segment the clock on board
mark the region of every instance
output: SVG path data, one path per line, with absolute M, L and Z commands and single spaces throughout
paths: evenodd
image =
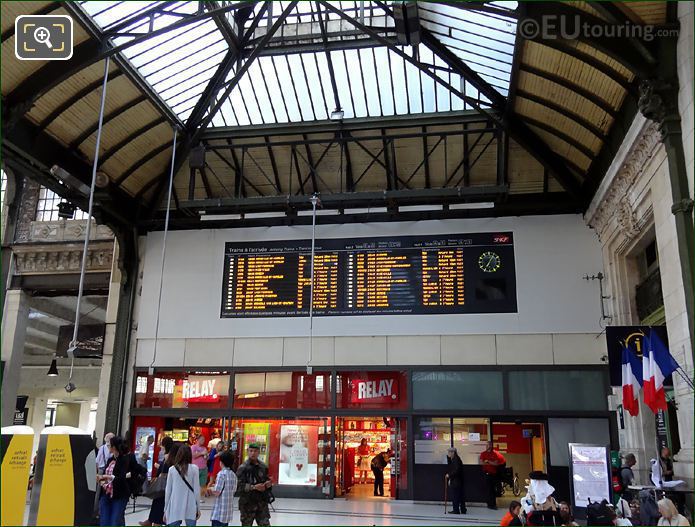
M 491 251 L 486 251 L 481 254 L 478 260 L 478 264 L 481 270 L 485 272 L 496 272 L 501 266 L 501 259 L 499 255 Z

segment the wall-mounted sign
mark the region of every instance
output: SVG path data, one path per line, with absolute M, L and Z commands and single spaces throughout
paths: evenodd
M 314 263 L 313 316 L 406 314 L 512 313 L 517 311 L 513 236 L 509 231 L 429 236 L 415 236 L 316 240 Z M 311 240 L 285 240 L 225 244 L 221 307 L 221 317 L 268 317 L 308 316 L 311 285 Z
M 13 425 L 27 425 L 28 409 L 25 408 L 21 410 L 15 410 L 13 421 Z
M 207 404 L 219 402 L 221 398 L 228 396 L 229 390 L 229 376 L 225 375 L 190 375 L 185 379 L 179 380 L 174 388 L 174 407 L 186 407 L 190 404 Z
M 81 324 L 79 328 L 78 333 L 76 357 L 87 358 L 101 358 L 103 354 L 103 349 L 105 330 L 105 324 Z M 66 357 L 68 348 L 73 336 L 74 330 L 74 325 L 65 325 L 59 327 L 58 339 L 56 349 L 56 353 L 58 357 Z
M 621 356 L 623 347 L 627 343 L 628 347 L 641 359 L 644 348 L 644 335 L 653 330 L 667 347 L 668 345 L 668 336 L 665 326 L 608 326 L 606 329 L 606 338 L 610 372 L 610 382 L 612 386 L 622 386 L 622 365 Z M 663 384 L 671 385 L 671 377 L 669 376 Z
M 399 385 L 396 375 L 390 377 L 370 379 L 352 379 L 350 382 L 350 402 L 355 403 L 372 402 L 370 403 L 387 402 L 394 402 L 399 400 L 399 393 L 398 389 Z

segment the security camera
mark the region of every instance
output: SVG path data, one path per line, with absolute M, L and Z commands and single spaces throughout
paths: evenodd
M 601 361 L 605 363 L 606 363 L 610 360 L 609 359 L 608 355 L 602 355 L 600 358 Z
M 69 382 L 64 388 L 67 393 L 70 393 L 76 390 L 77 388 L 75 384 L 71 382 Z

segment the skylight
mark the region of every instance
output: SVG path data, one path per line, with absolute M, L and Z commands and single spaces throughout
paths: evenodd
M 415 114 L 470 109 L 470 105 L 395 52 L 356 28 L 337 14 L 322 9 L 319 16 L 316 2 L 299 2 L 214 115 L 210 126 L 233 126 L 326 120 L 337 107 L 344 111 L 344 119 Z M 220 27 L 220 21 L 208 16 L 131 46 L 122 52 L 161 98 L 184 122 L 188 119 L 231 47 Z M 420 24 L 503 96 L 508 94 L 516 28 L 515 2 L 492 2 L 490 12 L 482 12 L 466 7 L 418 1 Z M 115 45 L 130 41 L 136 35 L 179 23 L 187 16 L 199 14 L 199 2 L 115 2 L 87 1 L 80 4 Z M 470 84 L 464 81 L 424 44 L 400 47 L 401 51 L 425 64 L 441 79 L 485 107 L 490 102 Z M 377 2 L 331 2 L 329 3 L 396 44 L 395 22 Z M 248 33 L 247 50 L 264 36 L 289 3 L 272 2 L 252 34 Z M 257 2 L 242 16 L 236 8 L 222 14 L 228 28 L 243 26 L 237 32 L 243 37 L 264 3 Z M 249 52 L 245 52 L 226 77 L 225 85 L 233 78 Z M 335 76 L 335 93 L 331 82 L 330 62 Z M 216 2 L 217 9 L 233 3 Z M 215 98 L 208 106 L 207 111 L 217 103 Z M 224 87 L 216 97 L 224 95 Z

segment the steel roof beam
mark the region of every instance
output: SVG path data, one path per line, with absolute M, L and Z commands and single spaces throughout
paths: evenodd
M 353 132 L 364 130 L 372 130 L 402 128 L 410 128 L 426 126 L 458 126 L 462 123 L 479 124 L 486 126 L 490 119 L 470 110 L 413 115 L 397 115 L 386 117 L 370 117 L 349 119 L 342 121 L 324 120 L 320 121 L 297 123 L 284 123 L 264 125 L 252 125 L 210 128 L 202 133 L 201 138 L 206 141 L 216 140 L 223 140 L 227 138 L 241 139 L 246 137 L 251 138 L 260 137 L 265 135 L 272 136 L 311 134 L 320 134 L 333 135 L 342 131 Z
M 314 138 L 272 141 L 269 144 L 274 147 L 279 146 L 294 146 L 310 144 L 327 144 L 333 142 L 339 142 L 348 143 L 353 142 L 359 145 L 361 141 L 381 141 L 384 139 L 391 141 L 401 139 L 411 139 L 420 138 L 423 136 L 460 136 L 463 134 L 471 134 L 497 131 L 499 127 L 482 127 L 480 128 L 471 128 L 465 131 L 458 130 L 436 131 L 428 130 L 424 133 L 421 131 L 409 133 L 386 133 L 382 135 L 357 136 L 350 134 L 346 134 L 342 137 L 335 135 L 329 138 Z M 233 148 L 264 148 L 268 145 L 264 142 L 255 142 L 251 143 L 237 143 Z M 208 143 L 206 148 L 209 150 L 228 150 L 230 145 Z M 385 166 L 382 161 L 382 166 Z

